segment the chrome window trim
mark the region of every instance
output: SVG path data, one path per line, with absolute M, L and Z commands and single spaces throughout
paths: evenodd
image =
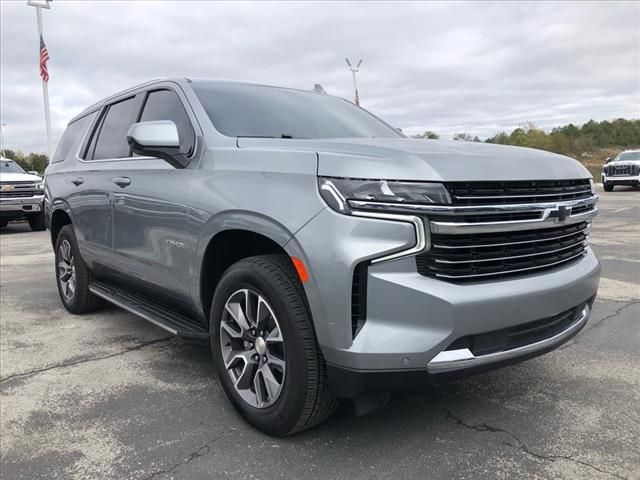
M 382 220 L 400 221 L 407 223 L 411 223 L 414 227 L 416 238 L 416 242 L 414 246 L 391 254 L 372 259 L 371 262 L 373 264 L 415 255 L 430 248 L 430 238 L 422 220 L 420 217 L 409 215 L 402 215 L 387 213 L 379 213 L 356 211 L 352 211 L 352 215 L 360 217 Z
M 440 352 L 428 363 L 427 368 L 430 373 L 437 373 L 448 372 L 490 364 L 512 359 L 550 347 L 566 340 L 579 331 L 588 321 L 591 311 L 590 305 L 586 305 L 578 317 L 571 325 L 561 332 L 549 338 L 520 347 L 490 354 L 475 356 L 468 348 Z

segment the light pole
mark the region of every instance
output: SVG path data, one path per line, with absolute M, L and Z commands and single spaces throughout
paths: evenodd
M 1 123 L 0 126 L 0 157 L 5 158 L 4 141 L 4 128 L 8 125 L 5 123 Z
M 354 67 L 348 58 L 344 58 L 348 66 L 352 73 L 353 78 L 354 90 L 354 100 L 355 104 L 359 106 L 360 104 L 359 100 L 359 96 L 357 87 L 356 74 L 359 70 L 359 66 L 360 66 L 362 62 L 361 58 L 355 67 Z
M 48 73 L 46 79 L 42 76 L 42 85 L 44 101 L 45 118 L 48 152 L 48 160 L 51 161 L 52 147 L 51 122 L 48 89 Z M 40 59 L 40 64 L 42 64 L 42 48 L 44 44 L 42 37 L 43 32 L 42 17 L 41 11 L 43 8 L 50 9 L 50 4 L 51 0 L 35 1 L 37 0 L 28 0 L 26 5 L 36 7 L 37 17 L 37 23 L 40 45 L 40 49 L 39 53 Z

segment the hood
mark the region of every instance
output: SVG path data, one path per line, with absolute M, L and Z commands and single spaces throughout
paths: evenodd
M 29 174 L 25 173 L 18 173 L 2 172 L 0 175 L 0 182 L 4 183 L 17 182 L 26 182 L 30 181 L 35 183 L 42 181 L 42 178 L 36 175 Z
M 545 180 L 591 178 L 590 172 L 577 161 L 568 157 L 544 151 L 526 148 L 475 142 L 414 139 L 352 138 L 311 140 L 238 138 L 238 147 L 243 148 L 313 151 L 317 153 L 319 161 L 318 175 L 356 178 L 437 181 L 472 181 Z

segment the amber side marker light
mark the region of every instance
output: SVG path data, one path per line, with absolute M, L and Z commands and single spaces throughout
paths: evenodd
M 292 256 L 291 259 L 300 279 L 302 283 L 305 283 L 309 278 L 308 272 L 307 271 L 302 260 L 297 257 Z

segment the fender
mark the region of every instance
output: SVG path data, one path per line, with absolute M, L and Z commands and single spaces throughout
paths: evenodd
M 293 237 L 293 233 L 282 224 L 271 218 L 255 212 L 240 210 L 229 210 L 213 216 L 201 229 L 193 257 L 193 263 L 190 268 L 192 274 L 191 295 L 197 305 L 202 305 L 202 300 L 200 296 L 200 286 L 202 271 L 201 267 L 207 247 L 217 234 L 231 230 L 242 230 L 259 234 L 270 239 L 285 249 L 285 245 Z

